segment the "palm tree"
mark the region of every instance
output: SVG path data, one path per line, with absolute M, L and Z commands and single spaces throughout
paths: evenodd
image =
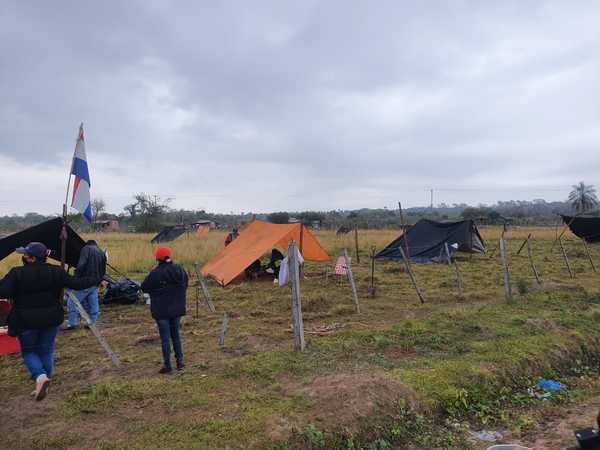
M 569 195 L 568 201 L 570 202 L 573 209 L 578 213 L 584 213 L 591 210 L 598 205 L 599 201 L 596 195 L 596 190 L 593 185 L 587 185 L 582 181 L 577 184 L 572 186 L 573 189 Z

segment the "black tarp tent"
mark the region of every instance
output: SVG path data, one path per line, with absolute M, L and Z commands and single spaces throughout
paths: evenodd
M 562 219 L 564 222 L 576 236 L 590 243 L 600 242 L 600 217 L 582 217 L 561 215 Z
M 15 251 L 16 248 L 24 246 L 31 242 L 39 242 L 44 243 L 51 252 L 50 257 L 56 260 L 60 260 L 60 255 L 61 245 L 60 236 L 62 228 L 62 218 L 55 218 L 11 235 L 7 236 L 0 240 L 0 260 L 5 258 Z M 81 250 L 85 244 L 84 240 L 67 224 L 66 263 L 70 266 L 76 266 L 78 262 Z
M 444 244 L 447 243 L 451 253 L 458 251 L 473 253 L 485 253 L 485 246 L 482 238 L 474 222 L 470 220 L 455 222 L 438 222 L 426 219 L 421 219 L 407 231 L 392 242 L 384 249 L 375 256 L 379 259 L 403 260 L 399 247 L 406 251 L 406 241 L 408 245 L 409 258 L 413 262 L 419 263 L 438 262 L 446 260 Z
M 168 226 L 162 229 L 157 235 L 152 238 L 151 243 L 157 243 L 168 242 L 172 241 L 176 239 L 187 231 L 189 229 L 184 225 L 176 225 L 174 226 Z

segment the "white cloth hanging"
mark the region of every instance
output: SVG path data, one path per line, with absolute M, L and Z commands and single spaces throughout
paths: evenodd
M 289 255 L 282 260 L 280 267 L 278 282 L 279 282 L 279 287 L 283 287 L 290 281 L 290 277 L 291 269 L 289 266 Z M 298 248 L 295 246 L 296 254 L 296 259 L 300 265 L 304 263 L 304 260 Z

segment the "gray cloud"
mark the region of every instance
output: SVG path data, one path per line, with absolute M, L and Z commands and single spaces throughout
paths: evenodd
M 174 206 L 222 211 L 321 209 L 393 206 L 399 198 L 407 205 L 427 204 L 429 187 L 437 189 L 436 201 L 476 203 L 510 199 L 564 199 L 571 183 L 581 180 L 598 183 L 600 37 L 600 5 L 594 2 L 528 2 L 424 2 L 417 4 L 394 2 L 274 2 L 173 2 L 155 1 L 86 3 L 50 2 L 32 4 L 8 0 L 0 12 L 0 162 L 5 168 L 1 180 L 0 214 L 29 211 L 59 211 L 78 122 L 85 121 L 93 194 L 105 198 L 111 210 L 119 211 L 134 192 L 144 191 L 175 198 Z

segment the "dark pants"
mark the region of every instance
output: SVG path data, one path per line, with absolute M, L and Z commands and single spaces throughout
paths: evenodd
M 58 327 L 48 327 L 50 328 L 35 330 L 37 329 L 24 330 L 18 337 L 21 348 L 21 352 L 24 362 L 30 373 L 32 379 L 35 381 L 39 375 L 46 374 L 48 378 L 51 378 L 54 364 L 54 349 L 55 341 L 58 331 Z
M 164 367 L 171 368 L 170 354 L 171 340 L 173 347 L 177 364 L 183 364 L 183 358 L 182 345 L 179 331 L 180 327 L 180 317 L 170 319 L 164 319 L 156 320 L 161 340 Z

